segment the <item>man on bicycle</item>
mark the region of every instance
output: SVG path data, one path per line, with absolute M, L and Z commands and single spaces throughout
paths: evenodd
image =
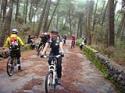
M 41 54 L 41 58 L 42 57 L 47 49 L 47 48 L 50 44 L 51 51 L 50 49 L 50 54 L 49 55 L 53 56 L 60 55 L 61 52 L 61 55 L 64 55 L 63 47 L 63 43 L 59 36 L 58 31 L 56 30 L 52 30 L 50 34 L 50 38 L 48 42 L 46 43 L 45 47 L 42 52 Z M 57 59 L 58 63 L 57 61 L 57 71 L 58 83 L 60 83 L 62 74 L 62 57 L 61 57 Z M 49 65 L 51 65 L 51 59 L 50 57 L 48 61 Z
M 22 40 L 17 34 L 18 34 L 18 30 L 16 29 L 12 29 L 12 33 L 11 34 L 7 39 L 5 42 L 4 47 L 5 47 L 9 48 L 10 56 L 11 57 L 13 57 L 13 55 L 16 55 L 17 58 L 18 70 L 21 70 L 21 66 L 20 61 L 21 54 L 20 47 L 23 46 L 24 46 L 24 42 Z M 14 53 L 16 54 L 13 54 Z
M 41 40 L 40 43 L 38 47 L 38 51 L 43 44 L 44 48 L 46 43 L 49 39 L 49 37 L 48 33 L 44 32 L 46 33 L 43 33 L 41 37 L 40 36 Z

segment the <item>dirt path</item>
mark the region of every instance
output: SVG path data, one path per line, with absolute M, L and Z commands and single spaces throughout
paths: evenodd
M 116 93 L 112 85 L 109 81 L 105 80 L 101 74 L 95 67 L 95 66 L 88 61 L 85 56 L 83 56 L 78 48 L 70 49 L 69 45 L 68 45 L 64 47 L 65 51 L 65 56 L 63 60 L 63 68 L 62 85 L 57 87 L 57 92 L 55 93 Z M 37 56 L 35 51 L 28 51 L 24 53 L 23 52 L 22 63 L 23 71 L 19 72 L 17 72 L 14 76 L 10 77 L 6 74 L 6 60 L 1 61 L 0 64 L 0 93 L 45 93 L 44 88 L 44 82 L 45 76 L 48 70 L 48 66 L 47 61 L 46 59 L 42 59 Z

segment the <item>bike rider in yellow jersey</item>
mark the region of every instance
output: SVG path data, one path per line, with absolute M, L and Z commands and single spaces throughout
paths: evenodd
M 21 53 L 20 47 L 23 46 L 24 46 L 24 42 L 22 40 L 17 34 L 18 34 L 18 30 L 16 29 L 12 29 L 12 31 L 10 32 L 12 32 L 10 36 L 6 39 L 4 46 L 4 47 L 9 48 L 10 57 L 13 57 L 13 53 L 14 55 L 16 54 L 18 67 L 18 70 L 21 70 L 21 65 L 20 61 Z M 13 50 L 14 50 L 14 51 L 13 52 Z M 15 53 L 15 54 L 14 54 L 14 53 Z

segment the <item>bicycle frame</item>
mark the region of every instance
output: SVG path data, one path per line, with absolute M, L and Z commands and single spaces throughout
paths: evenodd
M 51 64 L 49 66 L 49 70 L 47 76 L 46 74 L 45 83 L 45 89 L 46 93 L 50 92 L 49 91 L 49 87 L 50 87 L 55 91 L 57 83 L 58 83 L 58 82 L 57 78 L 58 80 L 57 73 L 57 67 L 56 69 L 57 60 L 60 56 L 61 58 L 61 55 L 56 55 L 58 56 L 49 56 L 52 60 L 51 59 Z M 54 93 L 55 93 L 55 92 L 54 91 Z
M 13 55 L 9 55 L 8 62 L 7 62 L 7 73 L 9 76 L 12 76 L 14 74 L 15 67 L 17 65 L 17 57 L 16 56 L 14 53 Z M 10 50 L 11 52 L 13 51 Z M 10 54 L 12 54 L 10 53 Z
M 38 46 L 36 50 L 37 50 L 37 55 L 39 55 L 40 53 L 40 51 L 44 49 L 45 46 L 45 44 L 42 43 L 42 45 L 40 47 Z M 39 47 L 39 48 L 38 48 Z
M 52 59 L 51 64 L 50 66 L 49 64 L 49 72 L 52 72 L 53 74 L 53 79 L 52 83 L 53 85 L 57 82 L 55 81 L 57 77 L 56 67 L 57 61 L 57 59 L 56 58 Z

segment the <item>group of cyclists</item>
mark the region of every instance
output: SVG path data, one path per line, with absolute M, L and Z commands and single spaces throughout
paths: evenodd
M 53 30 L 49 33 L 42 33 L 40 37 L 41 39 L 37 49 L 37 51 L 39 50 L 41 46 L 44 46 L 43 49 L 40 54 L 40 57 L 43 57 L 44 56 L 46 52 L 48 47 L 50 48 L 50 52 L 49 54 L 50 56 L 63 55 L 61 56 L 56 60 L 58 60 L 57 65 L 57 70 L 58 82 L 62 81 L 61 80 L 62 74 L 62 58 L 64 55 L 63 45 L 66 44 L 66 39 L 67 39 L 66 35 L 63 36 L 63 40 L 59 34 L 59 31 L 57 30 Z M 17 59 L 17 62 L 18 70 L 22 70 L 21 65 L 20 59 L 21 55 L 21 46 L 24 46 L 24 42 L 23 41 L 18 35 L 18 30 L 14 28 L 14 29 L 11 30 L 12 33 L 11 34 L 7 39 L 5 42 L 4 46 L 5 50 L 7 48 L 9 48 L 9 56 L 12 57 L 14 56 L 12 55 L 16 55 Z M 71 47 L 72 49 L 75 45 L 75 43 L 76 39 L 74 35 L 70 38 L 72 39 L 71 43 Z M 28 39 L 27 43 L 32 43 L 31 36 L 29 36 Z M 51 65 L 51 60 L 53 59 L 49 58 L 48 60 L 48 64 Z
M 41 37 L 41 40 L 39 45 L 38 48 L 39 49 L 41 45 L 44 45 L 44 48 L 40 56 L 43 57 L 45 53 L 47 50 L 48 46 L 50 46 L 50 51 L 49 55 L 54 55 L 52 56 L 60 55 L 58 54 L 64 55 L 63 44 L 62 40 L 61 39 L 58 31 L 57 30 L 53 30 L 49 33 L 51 34 L 44 33 Z M 16 55 L 17 59 L 18 59 L 17 62 L 18 70 L 22 70 L 21 67 L 20 56 L 21 58 L 21 46 L 24 46 L 24 42 L 23 41 L 18 35 L 18 30 L 16 29 L 12 29 L 11 32 L 12 32 L 10 36 L 9 36 L 5 42 L 4 47 L 4 49 L 8 49 L 9 47 L 9 56 L 12 57 L 14 56 L 12 55 Z M 57 75 L 60 82 L 62 74 L 62 55 L 59 59 L 58 57 L 57 70 Z M 49 58 L 48 62 L 49 66 L 51 64 L 50 61 L 51 63 L 51 58 Z M 29 43 L 32 42 L 30 39 L 28 41 Z

